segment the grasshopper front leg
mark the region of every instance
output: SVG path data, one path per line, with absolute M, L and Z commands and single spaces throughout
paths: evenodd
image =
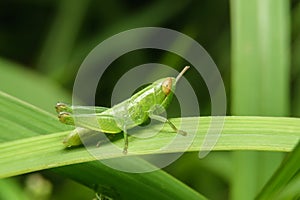
M 163 123 L 168 123 L 169 125 L 174 131 L 175 132 L 184 136 L 188 135 L 186 134 L 188 133 L 184 131 L 177 128 L 171 121 L 164 117 L 159 115 L 156 115 L 152 113 L 150 113 L 149 116 L 152 119 L 159 121 Z

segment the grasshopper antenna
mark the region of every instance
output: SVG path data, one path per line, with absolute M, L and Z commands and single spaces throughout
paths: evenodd
M 191 66 L 185 66 L 185 68 L 180 72 L 176 78 L 176 82 L 178 82 L 178 81 L 183 75 L 190 67 Z

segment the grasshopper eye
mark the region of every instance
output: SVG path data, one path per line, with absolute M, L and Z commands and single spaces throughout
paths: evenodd
M 162 86 L 162 90 L 165 95 L 168 95 L 170 93 L 172 85 L 172 79 L 171 78 L 167 78 L 167 79 L 163 81 Z

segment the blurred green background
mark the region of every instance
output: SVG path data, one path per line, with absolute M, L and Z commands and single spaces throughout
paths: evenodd
M 93 0 L 46 0 L 42 1 L 36 0 L 19 1 L 15 0 L 0 0 L 0 90 L 10 94 L 50 112 L 54 113 L 54 106 L 57 101 L 71 102 L 71 95 L 74 79 L 81 63 L 89 52 L 102 41 L 115 34 L 133 28 L 155 26 L 173 29 L 190 36 L 201 44 L 211 56 L 218 67 L 225 84 L 228 103 L 228 115 L 241 115 L 300 116 L 300 0 L 256 0 L 248 4 L 241 1 L 220 0 L 216 1 L 202 0 L 173 1 L 169 0 L 157 1 L 125 1 L 113 0 L 104 2 Z M 281 161 L 283 155 L 276 153 L 263 154 L 255 152 L 214 152 L 202 160 L 198 159 L 197 153 L 188 153 L 164 170 L 211 199 L 239 199 L 237 185 L 246 186 L 245 190 L 250 191 L 249 200 L 261 188 Z M 93 199 L 94 192 L 72 181 L 50 172 L 44 172 L 41 174 L 33 174 L 14 178 L 10 180 L 20 186 L 14 189 L 19 192 L 25 192 L 29 199 Z M 154 50 L 144 50 L 129 53 L 115 61 L 102 80 L 106 84 L 97 91 L 97 105 L 110 106 L 111 91 L 119 77 L 133 66 L 151 62 L 162 63 L 180 70 L 186 63 L 182 58 L 164 51 Z M 210 97 L 203 81 L 200 77 L 190 73 L 188 77 L 195 90 L 199 100 L 201 115 L 210 115 Z M 36 184 L 40 180 L 41 184 L 37 186 L 45 193 L 30 189 L 32 178 Z M 244 173 L 249 175 L 248 179 L 240 180 L 238 176 Z M 257 88 L 263 88 L 260 95 Z M 270 162 L 262 162 L 268 158 Z M 265 170 L 257 169 L 265 166 Z M 177 116 L 176 112 L 170 115 Z M 273 95 L 272 91 L 278 92 Z

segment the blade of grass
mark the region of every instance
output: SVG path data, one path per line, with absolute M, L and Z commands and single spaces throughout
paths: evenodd
M 45 169 L 95 160 L 96 158 L 92 156 L 83 148 L 79 148 L 68 150 L 65 149 L 61 141 L 69 131 L 59 132 L 53 131 L 62 128 L 62 125 L 46 114 L 3 93 L 0 93 L 0 98 L 3 103 L 9 101 L 13 104 L 20 104 L 24 107 L 16 106 L 0 107 L 2 110 L 0 114 L 3 118 L 10 117 L 11 113 L 21 120 L 23 117 L 25 126 L 27 113 L 35 117 L 27 119 L 27 125 L 34 121 L 35 125 L 31 127 L 33 135 L 40 131 L 39 127 L 47 127 L 44 129 L 49 129 L 52 127 L 53 134 L 49 134 L 5 142 L 0 143 L 0 177 L 12 176 L 24 173 Z M 296 118 L 256 117 L 226 117 L 225 124 L 222 134 L 214 150 L 258 150 L 281 151 L 290 151 L 300 138 L 300 119 Z M 168 144 L 174 138 L 174 134 L 170 134 L 171 128 L 166 125 L 160 134 L 154 137 L 146 139 L 132 139 L 130 142 L 130 151 L 140 154 L 150 154 L 157 153 L 157 149 Z M 173 123 L 178 126 L 181 121 L 185 124 L 185 130 L 191 133 L 195 130 L 197 133 L 188 151 L 199 151 L 201 145 L 210 123 L 212 117 L 191 117 L 180 119 L 172 119 Z M 101 149 L 104 153 L 98 155 L 97 159 L 103 159 L 123 157 L 122 151 L 111 153 L 109 145 L 102 144 Z M 171 153 L 181 151 L 186 145 L 186 137 L 182 136 L 182 140 L 176 142 L 176 146 L 171 148 L 162 150 L 161 153 Z M 16 133 L 8 133 L 5 128 L 0 127 L 1 135 L 6 134 L 17 134 L 19 130 L 15 129 Z M 124 145 L 122 140 L 118 140 L 113 143 L 121 148 Z M 151 127 L 146 131 L 157 130 L 159 124 Z M 200 118 L 201 122 L 201 126 L 197 131 L 196 128 Z M 95 151 L 98 147 L 90 147 Z M 25 109 L 20 113 L 20 107 Z M 11 118 L 14 122 L 16 118 Z M 17 137 L 22 138 L 21 134 Z
M 63 100 L 68 102 L 72 101 L 71 100 L 70 94 L 63 90 L 58 84 L 27 69 L 23 66 L 18 64 L 11 61 L 0 58 L 0 90 L 6 92 L 10 94 L 45 110 L 49 112 L 53 112 L 53 105 L 59 100 Z
M 5 156 L 4 152 L 13 151 L 18 149 L 33 155 L 31 158 L 25 159 L 23 156 L 15 154 L 15 161 L 20 160 L 23 166 L 19 174 L 36 171 L 36 170 L 46 169 L 62 165 L 55 164 L 59 159 L 65 157 L 61 155 L 53 156 L 57 153 L 69 152 L 71 151 L 65 151 L 62 142 L 63 137 L 70 132 L 55 133 L 59 129 L 64 130 L 68 130 L 65 125 L 60 124 L 55 117 L 44 111 L 4 93 L 0 91 L 0 115 L 6 122 L 0 121 L 0 125 L 7 122 L 11 123 L 12 129 L 7 129 L 7 126 L 0 126 L 0 129 L 2 141 L 0 149 L 3 150 L 0 154 L 0 161 L 2 164 L 0 170 L 0 177 L 3 178 L 6 170 L 7 154 Z M 104 179 L 96 179 L 99 172 L 104 171 L 102 174 L 108 169 L 104 165 L 100 165 L 96 162 L 95 164 L 91 163 L 85 163 L 77 166 L 85 168 L 79 172 L 71 166 L 68 166 L 63 169 L 57 171 L 64 175 L 73 172 L 67 176 L 79 181 L 83 184 L 87 185 L 94 189 L 93 183 L 97 183 L 101 185 L 110 185 L 108 187 L 119 188 L 123 199 L 130 199 L 130 194 L 138 193 L 142 190 L 141 186 L 137 186 L 132 174 L 122 175 L 117 175 L 117 171 L 111 169 L 112 174 Z M 153 186 L 153 188 L 145 194 L 147 198 L 160 196 L 164 199 L 173 199 L 178 196 L 184 199 L 182 195 L 186 195 L 191 199 L 206 199 L 202 196 L 167 174 L 161 171 L 150 174 L 141 174 L 139 180 Z M 84 156 L 79 159 L 77 163 L 94 160 L 92 156 L 82 148 L 79 150 Z M 129 163 L 132 165 L 152 167 L 149 163 L 139 160 L 135 163 Z M 26 140 L 30 142 L 25 145 L 18 147 L 8 141 L 13 140 L 17 143 Z M 46 133 L 49 140 L 40 140 L 39 135 L 37 138 L 32 136 Z M 53 144 L 58 145 L 55 152 L 43 151 L 47 149 L 50 150 Z M 120 178 L 133 181 L 125 185 L 120 182 Z M 40 153 L 38 156 L 32 148 L 40 146 Z M 163 193 L 158 186 L 169 187 Z M 78 152 L 75 148 L 72 154 L 76 158 Z M 41 164 L 39 169 L 33 167 L 38 162 Z M 84 177 L 79 176 L 85 171 L 89 176 L 85 174 Z M 132 186 L 132 191 L 127 188 L 128 184 Z M 66 165 L 75 164 L 69 161 Z M 47 160 L 51 162 L 39 162 L 43 160 Z M 12 149 L 6 149 L 9 145 Z M 162 180 L 158 179 L 157 176 L 161 177 Z M 112 183 L 106 180 L 113 180 Z M 55 134 L 47 134 L 51 132 Z M 33 151 L 26 151 L 30 149 Z M 182 188 L 180 191 L 178 188 Z
M 80 0 L 75 2 L 68 0 L 61 0 L 59 4 L 58 12 L 54 22 L 46 39 L 37 65 L 41 70 L 47 73 L 52 77 L 56 77 L 62 73 L 64 74 L 64 67 L 68 61 L 74 46 L 77 35 L 81 26 L 90 1 L 86 0 Z
M 299 170 L 295 178 L 292 179 L 288 184 L 280 193 L 275 199 L 278 200 L 295 199 L 299 199 L 300 197 L 300 189 L 299 191 L 300 185 L 300 173 Z
M 292 66 L 292 81 L 294 82 L 294 86 L 292 94 L 292 101 L 291 105 L 292 109 L 292 115 L 295 116 L 300 116 L 300 93 L 297 91 L 300 91 L 300 56 L 299 58 L 300 47 L 300 2 L 298 2 L 292 11 L 292 40 L 292 54 L 291 58 Z
M 0 199 L 6 200 L 5 199 L 23 200 L 29 200 L 29 199 L 24 192 L 23 188 L 20 186 L 18 182 L 12 179 L 1 179 L 0 182 L 0 189 L 1 187 L 0 194 Z
M 59 123 L 56 117 L 48 113 L 25 102 L 4 93 L 0 91 L 0 97 L 1 101 L 0 108 L 0 135 L 2 144 L 8 141 L 27 138 L 41 134 L 55 133 L 59 130 L 68 130 L 72 128 Z M 40 87 L 42 88 L 40 84 L 36 84 L 36 82 L 43 83 L 43 86 L 49 86 L 50 89 L 40 90 L 38 93 L 44 103 L 42 105 L 48 108 L 50 106 L 52 112 L 54 112 L 53 106 L 57 100 L 62 98 L 63 95 L 59 95 L 59 90 L 51 89 L 52 85 L 43 78 L 39 77 L 34 74 L 17 67 L 9 62 L 8 63 L 15 68 L 12 70 L 1 70 L 1 76 L 11 75 L 7 82 L 1 86 L 13 84 L 19 81 L 20 85 L 16 87 L 7 88 L 9 92 L 11 90 L 21 97 L 20 90 L 29 96 L 36 94 L 36 89 Z M 134 185 L 136 181 L 132 182 L 130 190 L 135 190 L 130 193 L 123 188 L 129 190 L 126 185 L 119 181 L 119 178 L 113 170 L 111 174 L 103 179 L 98 179 L 97 175 L 104 173 L 102 165 L 87 163 L 83 163 L 79 165 L 82 169 L 78 172 L 72 165 L 63 167 L 63 169 L 54 171 L 64 176 L 69 173 L 68 177 L 78 181 L 80 183 L 91 187 L 91 189 L 95 189 L 91 183 L 99 183 L 101 186 L 117 188 L 122 188 L 122 199 L 133 199 L 128 194 L 137 193 L 144 188 L 140 188 L 140 184 Z M 147 192 L 144 193 L 145 197 L 149 199 L 153 196 L 159 196 L 164 191 L 166 191 L 164 195 L 170 195 L 171 199 L 178 197 L 184 199 L 184 195 L 190 199 L 205 199 L 200 195 L 185 185 L 179 182 L 174 178 L 167 174 L 160 171 L 155 172 L 157 173 L 147 174 L 142 174 L 139 176 L 139 180 L 153 186 L 153 188 Z M 159 175 L 163 181 L 156 185 L 154 177 Z M 47 158 L 47 154 L 33 158 L 33 160 L 38 160 L 42 158 Z M 27 167 L 30 166 L 30 160 L 23 160 L 22 165 L 27 162 Z M 147 163 L 141 163 L 140 161 L 136 163 L 140 163 L 151 168 L 151 165 Z M 62 148 L 61 138 L 57 140 Z M 56 100 L 51 103 L 51 98 L 56 98 Z M 20 76 L 13 76 L 12 71 L 17 75 L 20 74 Z M 1 165 L 0 170 L 4 169 L 6 167 Z M 127 173 L 127 177 L 132 177 L 133 176 Z M 162 191 L 161 186 L 165 187 L 166 189 Z M 113 184 L 107 182 L 113 180 L 114 180 Z M 97 191 L 102 193 L 101 187 Z M 28 146 L 34 146 L 34 144 L 28 144 Z M 34 97 L 31 101 L 36 102 Z M 29 85 L 31 87 L 20 87 Z M 178 190 L 180 188 L 185 191 Z M 10 199 L 17 199 L 15 198 L 7 198 Z M 170 198 L 162 198 L 166 199 Z
M 284 188 L 293 177 L 299 172 L 300 168 L 299 159 L 300 161 L 300 142 L 298 142 L 298 144 L 295 148 L 288 156 L 281 165 L 279 169 L 277 171 L 265 186 L 256 199 L 258 200 L 267 199 L 275 199 L 282 192 Z
M 96 161 L 82 164 L 78 164 L 54 169 L 53 171 L 69 177 L 89 187 L 94 189 L 94 191 L 116 199 L 143 199 L 147 200 L 158 199 L 166 199 L 170 200 L 177 199 L 190 199 L 201 200 L 205 198 L 177 180 L 161 170 L 156 171 L 144 174 L 145 173 L 136 173 L 134 174 L 122 172 L 103 165 L 101 162 Z M 136 162 L 124 163 L 134 167 L 139 167 L 143 165 L 150 165 L 140 159 L 136 159 Z M 95 169 L 97 169 L 97 173 L 95 173 Z
M 259 114 L 277 116 L 288 115 L 289 99 L 289 37 L 288 10 L 289 6 L 288 1 L 274 1 L 270 0 L 264 1 L 251 1 L 231 0 L 232 14 L 232 56 L 233 68 L 232 72 L 233 78 L 232 84 L 233 94 L 233 113 L 239 113 L 242 115 L 255 115 Z
M 232 86 L 232 109 L 234 114 L 243 115 L 262 115 L 283 116 L 288 114 L 289 90 L 288 86 L 289 82 L 289 22 L 288 13 L 289 3 L 286 1 L 274 1 L 270 0 L 264 1 L 251 1 L 231 0 L 231 7 L 232 33 L 232 52 L 233 68 L 232 73 L 233 77 Z M 240 174 L 233 176 L 232 191 L 232 199 L 253 199 L 254 195 L 265 182 L 278 165 L 281 159 L 281 155 L 267 154 L 259 154 L 252 152 L 243 153 L 237 152 L 233 156 L 236 163 L 236 170 Z
M 71 127 L 58 123 L 57 118 L 53 115 L 45 111 L 5 93 L 0 91 L 0 134 L 0 141 L 5 142 L 18 139 L 23 139 L 29 137 L 57 132 L 65 130 L 71 130 Z

